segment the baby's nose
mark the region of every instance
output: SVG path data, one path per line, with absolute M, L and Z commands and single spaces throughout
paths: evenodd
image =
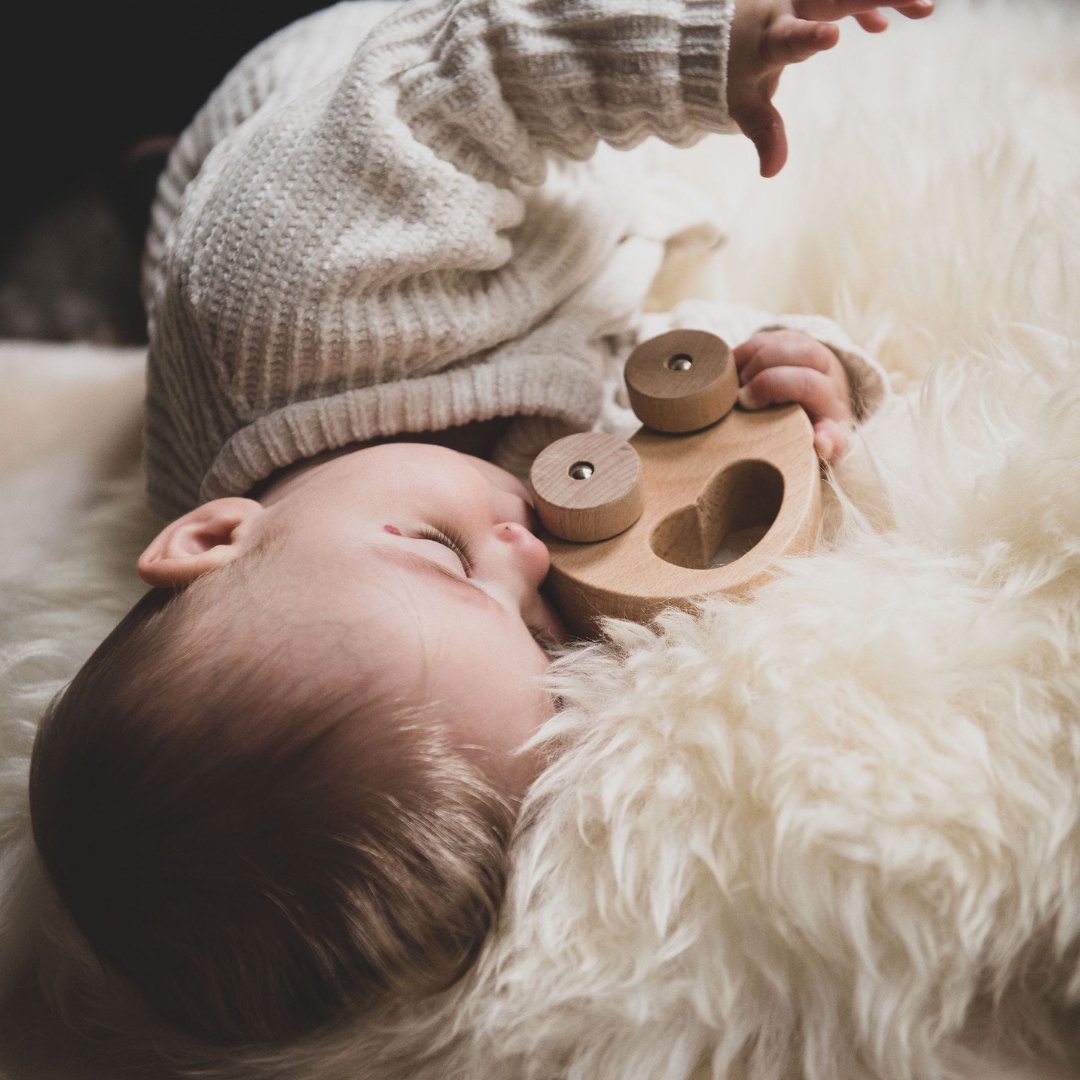
M 537 536 L 523 525 L 517 522 L 503 522 L 495 527 L 496 538 L 504 545 L 509 557 L 510 570 L 519 584 L 529 591 L 537 589 L 547 575 L 550 565 L 550 556 L 547 548 Z

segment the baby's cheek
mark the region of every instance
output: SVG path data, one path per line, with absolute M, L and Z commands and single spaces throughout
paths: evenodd
M 512 495 L 529 501 L 529 493 L 521 481 L 511 473 L 488 461 L 472 456 L 468 456 L 469 464 L 475 468 L 495 487 Z

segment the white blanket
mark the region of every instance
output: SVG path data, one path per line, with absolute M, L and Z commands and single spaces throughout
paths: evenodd
M 792 162 L 777 181 L 760 182 L 745 141 L 716 138 L 688 152 L 655 147 L 656 162 L 698 181 L 728 215 L 732 241 L 710 264 L 669 266 L 653 297 L 659 308 L 684 295 L 731 298 L 771 310 L 829 314 L 893 372 L 898 397 L 837 472 L 832 542 L 744 604 L 710 603 L 700 618 L 675 614 L 655 629 L 616 625 L 607 643 L 566 658 L 555 675 L 567 706 L 542 735 L 561 753 L 534 789 L 519 839 L 504 923 L 472 973 L 446 996 L 374 1029 L 364 1022 L 307 1046 L 236 1060 L 224 1072 L 237 1077 L 684 1080 L 1080 1076 L 1080 1049 L 1070 1042 L 1080 990 L 1080 236 L 1080 11 L 1071 0 L 1007 4 L 943 0 L 934 19 L 871 39 L 848 25 L 838 50 L 786 74 L 778 101 L 792 132 Z M 56 1035 L 20 977 L 33 950 L 38 896 L 25 812 L 25 771 L 33 726 L 46 701 L 141 591 L 130 565 L 155 525 L 141 509 L 136 447 L 141 359 L 137 354 L 9 343 L 0 350 L 0 531 L 0 981 L 17 987 L 1 1024 L 0 1077 L 115 1076 L 101 1049 Z

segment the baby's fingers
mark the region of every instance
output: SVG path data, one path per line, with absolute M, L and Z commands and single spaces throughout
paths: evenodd
M 880 33 L 888 28 L 888 20 L 883 12 L 877 10 L 855 15 L 855 19 L 862 29 L 872 33 Z M 895 5 L 895 10 L 900 14 L 910 19 L 919 19 L 924 18 L 932 14 L 934 10 L 934 4 L 930 0 L 926 2 L 911 3 Z
M 834 21 L 853 15 L 863 28 L 875 32 L 885 28 L 888 22 L 878 9 L 891 8 L 908 18 L 916 19 L 926 17 L 934 12 L 934 0 L 907 0 L 901 3 L 875 2 L 871 0 L 794 0 L 794 12 L 801 19 Z
M 805 366 L 767 367 L 743 385 L 738 394 L 738 401 L 745 408 L 752 410 L 763 408 L 773 404 L 792 403 L 802 405 L 813 423 L 825 418 L 843 421 L 850 419 L 850 406 L 839 392 L 835 381 L 821 372 Z
M 856 23 L 865 31 L 871 33 L 881 33 L 888 29 L 888 21 L 884 14 L 878 11 L 873 11 L 854 15 Z
M 905 3 L 895 5 L 895 10 L 904 16 L 911 19 L 919 19 L 924 18 L 932 14 L 935 9 L 935 5 L 934 0 L 915 0 L 915 2 Z
M 783 330 L 761 331 L 738 346 L 732 351 L 741 383 L 747 383 L 768 367 L 793 366 L 809 367 L 828 375 L 840 366 L 835 354 L 819 342 L 798 331 Z
M 847 448 L 850 429 L 850 424 L 845 425 L 829 418 L 825 418 L 813 423 L 814 437 L 814 447 L 820 459 L 829 463 L 835 462 L 844 453 Z
M 778 18 L 769 30 L 764 43 L 765 56 L 768 62 L 785 65 L 801 62 L 836 45 L 839 39 L 839 30 L 832 23 L 810 21 L 789 16 Z
M 744 106 L 731 105 L 731 114 L 742 132 L 752 141 L 759 156 L 760 171 L 761 177 L 770 178 L 780 172 L 787 159 L 788 147 L 784 123 L 780 114 L 767 98 L 761 98 Z

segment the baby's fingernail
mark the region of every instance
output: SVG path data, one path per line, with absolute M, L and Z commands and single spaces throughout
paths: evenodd
M 739 389 L 737 398 L 738 404 L 744 408 L 751 409 L 755 408 L 754 396 L 751 383 L 747 383 Z

